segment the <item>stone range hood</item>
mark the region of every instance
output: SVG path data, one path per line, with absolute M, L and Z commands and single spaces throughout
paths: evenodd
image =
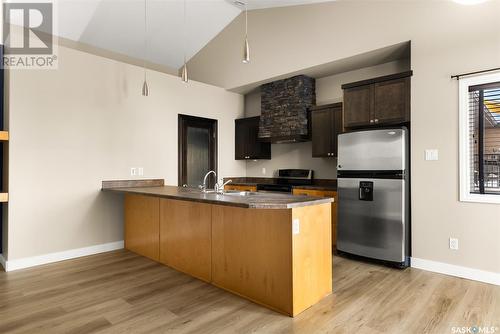
M 264 141 L 275 143 L 284 143 L 310 141 L 310 130 L 308 113 L 308 109 L 316 104 L 315 86 L 315 79 L 304 75 L 299 75 L 293 77 L 265 84 L 261 86 L 261 113 L 258 138 Z

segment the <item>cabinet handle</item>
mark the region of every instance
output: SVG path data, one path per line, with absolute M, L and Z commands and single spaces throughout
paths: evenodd
M 377 119 L 375 119 L 375 123 L 378 123 L 380 121 Z
M 374 123 L 374 122 L 373 118 L 371 121 L 370 119 L 370 123 Z

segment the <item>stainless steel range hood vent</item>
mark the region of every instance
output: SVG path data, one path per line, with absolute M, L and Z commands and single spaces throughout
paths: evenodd
M 272 82 L 261 86 L 261 114 L 259 130 L 259 138 L 264 141 L 268 141 L 274 143 L 287 143 L 307 141 L 310 140 L 308 110 L 311 107 L 315 105 L 315 79 L 304 75 L 300 75 L 282 80 Z

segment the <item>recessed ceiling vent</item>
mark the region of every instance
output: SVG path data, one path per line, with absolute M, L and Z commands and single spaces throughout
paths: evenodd
M 308 117 L 308 109 L 315 105 L 316 100 L 315 93 L 315 79 L 304 75 L 300 75 L 282 80 L 272 82 L 261 86 L 261 113 L 259 131 L 259 138 L 265 141 L 269 141 L 273 143 L 284 143 L 306 141 L 310 140 Z

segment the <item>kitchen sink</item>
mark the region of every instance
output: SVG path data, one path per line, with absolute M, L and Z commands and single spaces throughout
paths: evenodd
M 240 191 L 225 191 L 224 190 L 223 195 L 234 196 L 238 196 L 242 197 L 253 196 L 259 195 L 259 193 L 258 192 Z

